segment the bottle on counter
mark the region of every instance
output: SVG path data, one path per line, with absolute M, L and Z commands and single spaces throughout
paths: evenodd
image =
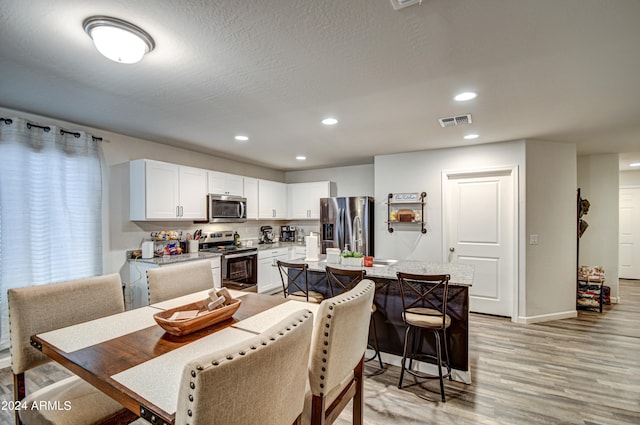
M 236 246 L 240 246 L 241 242 L 240 241 L 240 235 L 236 232 L 234 232 L 234 243 Z

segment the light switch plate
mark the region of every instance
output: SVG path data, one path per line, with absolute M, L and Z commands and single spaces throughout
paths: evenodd
M 530 245 L 537 245 L 538 243 L 538 235 L 536 234 L 531 234 L 529 240 Z

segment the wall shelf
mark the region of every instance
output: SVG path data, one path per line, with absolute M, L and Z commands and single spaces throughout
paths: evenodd
M 426 201 L 426 192 L 417 193 L 389 193 L 387 204 L 388 209 L 386 222 L 389 233 L 393 233 L 395 226 L 410 227 L 419 225 L 421 233 L 426 234 L 424 215 L 424 208 Z

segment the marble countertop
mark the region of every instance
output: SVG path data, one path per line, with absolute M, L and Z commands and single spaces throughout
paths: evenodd
M 201 252 L 196 253 L 188 253 L 177 255 L 165 255 L 161 257 L 155 257 L 147 259 L 139 258 L 137 260 L 138 262 L 142 262 L 161 265 L 178 263 L 181 262 L 212 258 L 221 256 L 221 253 Z M 300 242 L 275 242 L 270 244 L 262 244 L 254 243 L 250 246 L 243 243 L 243 247 L 250 247 L 255 248 L 259 251 L 271 249 L 292 247 L 299 246 L 305 246 L 305 244 Z M 131 259 L 128 261 L 132 261 L 136 259 Z
M 367 277 L 373 277 L 389 279 L 397 279 L 396 272 L 401 272 L 417 274 L 449 274 L 451 277 L 450 284 L 460 286 L 472 286 L 473 278 L 473 266 L 454 263 L 433 263 L 425 261 L 409 260 L 377 260 L 388 264 L 376 264 L 374 259 L 374 267 L 362 267 L 344 266 L 340 264 L 327 264 L 325 255 L 320 255 L 318 261 L 309 261 L 303 258 L 291 260 L 291 262 L 304 262 L 308 264 L 310 271 L 324 272 L 326 265 L 346 269 L 365 269 Z
M 201 252 L 196 253 L 189 253 L 177 255 L 167 255 L 160 257 L 155 257 L 147 259 L 139 258 L 137 260 L 138 262 L 142 262 L 161 265 L 178 263 L 180 262 L 214 258 L 215 257 L 221 257 L 221 253 Z

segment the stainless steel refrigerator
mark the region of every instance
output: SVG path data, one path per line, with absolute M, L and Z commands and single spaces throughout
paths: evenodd
M 374 199 L 370 197 L 333 197 L 320 199 L 321 253 L 326 253 L 326 248 L 338 248 L 342 251 L 347 245 L 347 249 L 360 252 L 368 256 L 374 256 Z

